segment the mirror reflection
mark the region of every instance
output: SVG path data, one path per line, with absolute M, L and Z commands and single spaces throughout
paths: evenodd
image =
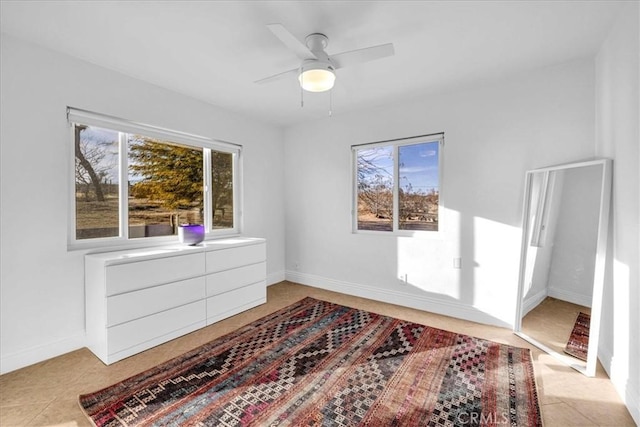
M 528 172 L 527 177 L 525 208 L 523 223 L 523 247 L 520 284 L 520 297 L 516 332 L 544 350 L 559 357 L 569 364 L 590 375 L 595 373 L 595 354 L 589 358 L 590 343 L 595 340 L 593 353 L 597 353 L 597 345 L 602 285 L 600 279 L 599 259 L 602 255 L 602 234 L 606 227 L 603 211 L 605 200 L 608 206 L 609 191 L 605 185 L 609 171 L 607 160 L 567 165 Z M 597 282 L 599 292 L 594 293 L 594 286 Z

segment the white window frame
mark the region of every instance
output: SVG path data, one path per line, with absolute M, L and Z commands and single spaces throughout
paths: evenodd
M 240 235 L 242 227 L 242 145 L 139 123 L 75 108 L 67 107 L 67 119 L 70 131 L 70 139 L 69 168 L 70 173 L 69 186 L 69 202 L 68 249 L 128 247 L 134 246 L 139 247 L 177 243 L 177 235 L 134 238 L 129 238 L 128 215 L 128 204 L 122 202 L 128 200 L 128 185 L 122 185 L 128 182 L 127 134 L 137 134 L 183 145 L 203 148 L 203 169 L 205 240 L 236 236 Z M 119 150 L 119 236 L 88 239 L 76 239 L 76 203 L 75 163 L 75 124 L 99 127 L 120 132 L 118 144 Z M 233 228 L 225 229 L 212 229 L 211 151 L 233 154 Z
M 439 238 L 442 234 L 443 224 L 443 194 L 442 190 L 444 146 L 444 132 L 439 133 L 429 134 L 382 141 L 352 145 L 351 148 L 352 160 L 351 164 L 352 174 L 352 234 L 369 234 L 387 236 L 400 236 L 431 237 Z M 421 144 L 419 143 L 438 142 L 439 146 L 438 157 L 438 230 L 434 231 L 418 230 L 399 230 L 399 147 L 403 146 Z M 392 147 L 393 153 L 393 212 L 392 231 L 368 230 L 362 230 L 358 229 L 358 177 L 357 170 L 358 166 L 357 157 L 357 151 L 361 149 L 380 147 L 388 147 Z

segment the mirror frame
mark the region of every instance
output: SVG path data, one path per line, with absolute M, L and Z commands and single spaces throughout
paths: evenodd
M 522 220 L 522 237 L 516 311 L 516 318 L 514 324 L 514 333 L 557 359 L 589 377 L 595 376 L 596 371 L 599 335 L 602 310 L 602 300 L 604 285 L 608 233 L 612 182 L 612 159 L 597 159 L 542 168 L 526 171 L 525 180 Z M 529 212 L 531 207 L 532 177 L 537 173 L 567 170 L 589 166 L 602 166 L 602 176 L 600 192 L 600 206 L 598 222 L 593 289 L 591 310 L 590 331 L 586 366 L 576 363 L 575 359 L 557 352 L 522 332 L 522 319 L 524 286 L 527 254 L 528 248 L 528 230 L 531 225 Z

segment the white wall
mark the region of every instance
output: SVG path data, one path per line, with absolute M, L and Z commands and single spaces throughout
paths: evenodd
M 493 324 L 513 325 L 518 274 L 522 204 L 525 170 L 589 158 L 594 156 L 594 73 L 592 60 L 579 60 L 555 67 L 539 70 L 501 81 L 476 84 L 474 88 L 416 98 L 413 102 L 376 107 L 368 110 L 339 114 L 340 105 L 334 105 L 334 117 L 285 129 L 285 164 L 286 260 L 287 278 L 303 283 Z M 351 145 L 436 132 L 445 131 L 444 176 L 441 195 L 445 208 L 440 221 L 442 231 L 439 237 L 424 239 L 351 233 Z M 462 270 L 453 269 L 453 257 L 462 257 Z M 403 285 L 397 277 L 408 274 L 409 285 Z
M 269 282 L 275 282 L 284 279 L 284 262 L 283 147 L 281 130 L 126 76 L 57 53 L 20 42 L 3 34 L 1 55 L 1 206 L 1 367 L 2 373 L 84 346 L 83 251 L 67 251 L 67 228 L 69 175 L 71 142 L 66 120 L 66 107 L 71 106 L 185 132 L 222 139 L 244 145 L 244 235 L 267 238 Z
M 612 208 L 609 249 L 610 260 L 606 272 L 599 356 L 612 381 L 627 405 L 636 422 L 640 424 L 640 228 L 640 142 L 639 122 L 640 118 L 640 6 L 638 2 L 629 2 L 619 16 L 596 58 L 596 153 L 613 159 L 613 179 Z

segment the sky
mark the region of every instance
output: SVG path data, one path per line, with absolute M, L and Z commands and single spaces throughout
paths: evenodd
M 399 183 L 401 188 L 406 190 L 410 184 L 412 189 L 416 191 L 420 190 L 429 193 L 432 189 L 439 190 L 438 153 L 439 155 L 439 141 L 398 146 L 399 160 Z M 379 147 L 363 149 L 358 151 L 359 155 L 364 155 L 370 158 L 375 158 L 374 162 L 376 166 L 384 172 L 382 174 L 389 178 L 393 176 L 393 169 L 392 146 Z
M 433 189 L 438 190 L 438 162 L 439 142 L 428 142 L 419 144 L 400 146 L 399 149 L 399 184 L 401 188 L 405 189 L 410 183 L 414 191 L 421 190 L 425 192 L 429 192 Z

